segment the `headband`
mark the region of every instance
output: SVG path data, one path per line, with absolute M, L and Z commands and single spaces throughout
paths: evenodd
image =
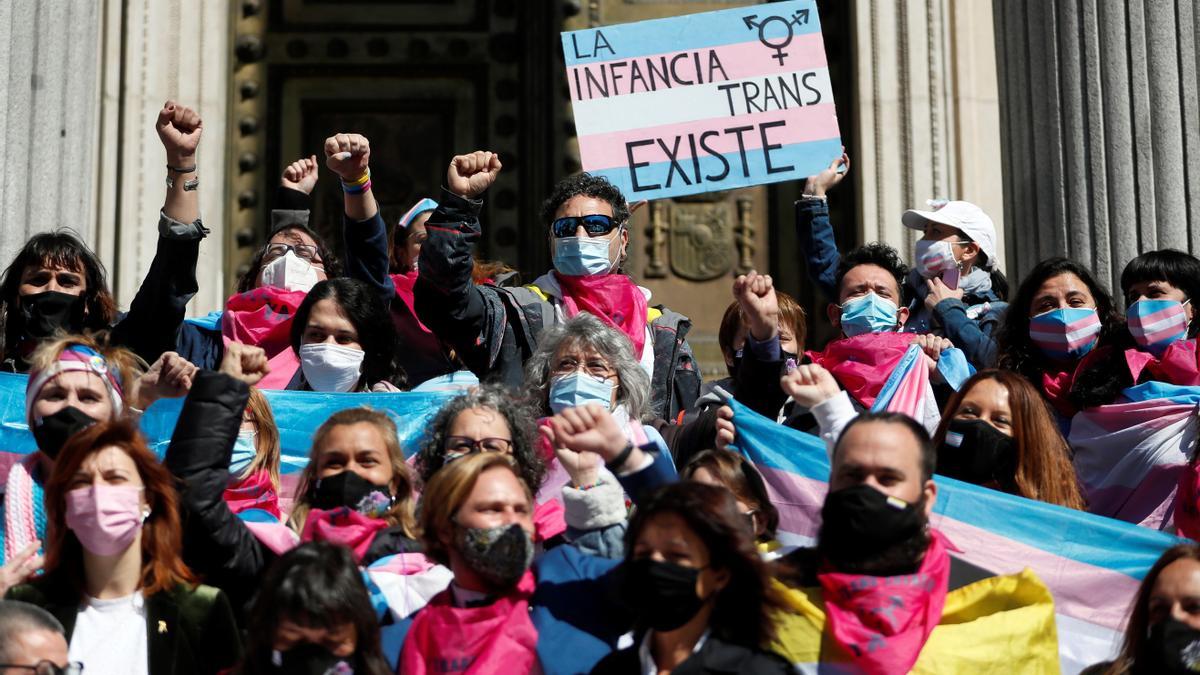
M 422 198 L 403 215 L 400 219 L 397 225 L 401 228 L 407 229 L 415 218 L 420 215 L 427 212 L 436 210 L 439 206 L 437 202 L 429 198 Z
M 27 421 L 32 425 L 32 411 L 34 402 L 40 392 L 52 379 L 65 372 L 78 371 L 95 373 L 104 383 L 113 406 L 114 416 L 119 415 L 123 407 L 123 399 L 121 378 L 116 369 L 110 368 L 104 357 L 93 349 L 87 346 L 75 344 L 67 347 L 59 355 L 57 360 L 44 369 L 30 373 L 29 382 L 27 386 L 25 406 Z

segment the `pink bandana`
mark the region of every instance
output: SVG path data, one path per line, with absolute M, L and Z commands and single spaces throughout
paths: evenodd
M 573 317 L 581 311 L 588 312 L 606 324 L 622 331 L 631 341 L 635 358 L 640 359 L 645 345 L 648 303 L 642 291 L 628 276 L 619 273 L 577 276 L 564 275 L 554 272 L 562 293 L 562 300 L 568 317 Z
M 931 543 L 916 574 L 881 577 L 826 572 L 818 574 L 828 615 L 827 628 L 834 643 L 849 657 L 856 671 L 875 675 L 910 672 L 930 634 L 940 621 L 948 589 L 949 557 L 942 534 L 931 529 Z
M 233 480 L 224 491 L 223 498 L 234 514 L 238 514 L 247 509 L 259 509 L 271 514 L 277 520 L 281 518 L 281 513 L 278 506 L 278 497 L 268 471 L 259 470 L 241 480 Z
M 808 355 L 812 362 L 822 366 L 831 372 L 839 384 L 855 399 L 867 407 L 871 406 L 909 347 L 916 335 L 912 333 L 888 333 L 869 333 L 830 342 L 823 352 L 808 351 Z
M 291 347 L 290 338 L 291 323 L 296 311 L 306 296 L 306 291 L 288 291 L 273 287 L 265 286 L 232 296 L 228 299 L 222 318 L 222 334 L 225 344 L 236 342 L 260 347 L 267 353 L 271 372 L 257 385 L 261 389 L 283 389 L 292 380 L 300 364 Z
M 1136 349 L 1126 349 L 1125 359 L 1135 384 L 1142 381 L 1144 373 L 1146 381 L 1155 381 L 1184 386 L 1192 386 L 1200 384 L 1200 369 L 1197 362 L 1197 341 L 1193 339 L 1176 341 L 1170 344 L 1159 358 L 1149 352 Z
M 369 548 L 378 532 L 387 527 L 387 522 L 382 519 L 368 517 L 347 506 L 329 510 L 312 509 L 308 515 L 300 538 L 301 542 L 324 541 L 345 546 L 354 551 L 356 559 L 361 560 Z

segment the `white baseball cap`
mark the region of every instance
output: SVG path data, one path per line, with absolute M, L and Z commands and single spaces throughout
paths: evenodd
M 949 201 L 928 211 L 910 209 L 902 215 L 902 224 L 909 228 L 923 231 L 928 221 L 944 224 L 958 229 L 978 245 L 986 257 L 984 269 L 992 269 L 997 263 L 995 239 L 995 228 L 992 219 L 977 205 L 963 201 Z

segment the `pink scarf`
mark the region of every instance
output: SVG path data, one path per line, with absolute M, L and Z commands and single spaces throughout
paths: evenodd
M 452 672 L 467 674 L 516 673 L 541 673 L 536 650 L 538 633 L 530 618 L 529 602 L 536 585 L 532 572 L 527 571 L 513 591 L 486 606 L 461 608 L 454 606 L 451 589 L 441 592 L 416 614 L 401 652 L 400 672 L 412 675 Z
M 1200 369 L 1197 362 L 1197 343 L 1195 339 L 1177 341 L 1169 345 L 1160 358 L 1151 353 L 1135 349 L 1126 349 L 1125 360 L 1135 383 L 1140 382 L 1144 374 L 1146 380 L 1161 382 L 1184 386 L 1194 386 L 1200 384 Z
M 311 509 L 308 515 L 300 538 L 301 542 L 324 541 L 345 546 L 354 551 L 357 561 L 362 559 L 379 531 L 387 527 L 387 522 L 382 519 L 368 517 L 347 506 L 329 510 Z
M 244 479 L 231 481 L 223 493 L 223 498 L 235 515 L 247 509 L 258 509 L 269 513 L 277 519 L 281 519 L 281 514 L 278 504 L 278 496 L 268 471 L 258 470 Z
M 872 333 L 836 340 L 829 343 L 823 352 L 808 351 L 808 355 L 812 362 L 821 365 L 832 373 L 839 384 L 855 399 L 868 408 L 872 406 L 886 381 L 894 371 L 915 337 L 912 333 L 889 333 Z
M 4 524 L 5 529 L 4 552 L 4 561 L 12 561 L 18 552 L 31 543 L 39 539 L 37 532 L 37 516 L 34 512 L 34 493 L 35 485 L 33 474 L 37 466 L 39 453 L 34 451 L 12 466 L 7 477 L 4 498 Z
M 948 589 L 949 557 L 942 534 L 931 529 L 931 541 L 917 574 L 879 577 L 828 572 L 818 574 L 828 617 L 827 628 L 832 639 L 851 660 L 856 672 L 878 675 L 910 672 L 930 634 L 940 621 Z
M 293 378 L 300 364 L 291 347 L 290 338 L 291 323 L 296 311 L 306 296 L 306 291 L 288 291 L 273 287 L 265 286 L 231 296 L 227 301 L 225 310 L 222 316 L 222 334 L 225 344 L 236 342 L 257 346 L 264 349 L 269 360 L 270 372 L 257 386 L 261 389 L 284 389 Z
M 632 341 L 634 357 L 640 359 L 645 345 L 648 305 L 647 299 L 641 290 L 628 276 L 619 273 L 595 275 L 574 276 L 564 275 L 554 272 L 562 293 L 562 301 L 568 317 L 573 317 L 581 311 L 587 311 L 606 324 L 622 331 Z

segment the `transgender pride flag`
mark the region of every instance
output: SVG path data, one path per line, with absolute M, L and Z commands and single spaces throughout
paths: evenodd
M 842 148 L 816 5 L 813 0 L 794 1 L 562 33 L 563 49 L 583 169 L 611 180 L 630 199 L 655 199 L 802 178 L 820 171 L 841 155 Z
M 952 554 L 997 574 L 1012 574 L 1030 567 L 1054 596 L 1060 659 L 1063 672 L 1076 673 L 1086 666 L 1114 657 L 1124 622 L 1141 579 L 1162 552 L 1182 539 L 1112 519 L 1031 500 L 938 476 L 938 495 L 931 524 L 945 534 L 958 552 Z M 811 545 L 817 535 L 830 466 L 822 440 L 773 422 L 732 400 L 737 448 L 759 468 L 781 516 L 780 539 L 784 544 Z

